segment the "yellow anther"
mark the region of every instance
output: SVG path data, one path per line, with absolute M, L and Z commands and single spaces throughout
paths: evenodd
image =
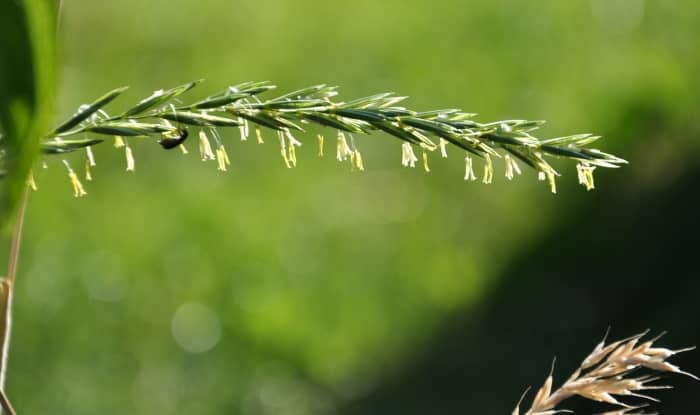
M 86 160 L 85 167 L 85 179 L 88 181 L 92 181 L 91 171 L 90 168 L 91 166 L 88 160 Z
M 295 138 L 291 133 L 289 129 L 286 129 L 284 132 L 285 137 L 288 139 L 288 158 L 290 163 L 292 167 L 296 167 L 297 162 L 296 153 L 295 147 L 299 147 L 303 144 Z
M 483 178 L 482 182 L 486 184 L 490 184 L 492 182 L 493 176 L 493 162 L 489 154 L 487 152 L 485 155 L 485 162 Z
M 324 136 L 320 134 L 317 135 L 319 148 L 318 156 L 321 157 L 324 155 L 324 151 L 323 153 L 324 147 Z
M 116 148 L 120 148 L 126 146 L 122 137 L 117 135 L 118 136 L 114 136 L 114 147 Z
M 549 170 L 546 173 L 547 177 L 550 187 L 551 193 L 556 194 L 557 193 L 555 175 L 553 171 Z
M 402 165 L 405 167 L 409 166 L 413 168 L 415 167 L 415 164 L 418 160 L 410 143 L 404 142 L 402 145 Z
M 216 152 L 216 158 L 218 165 L 218 170 L 223 171 L 227 171 L 227 167 L 231 164 L 226 150 L 222 143 L 217 149 Z
M 241 141 L 247 141 L 248 136 L 249 132 L 249 126 L 247 120 L 244 119 L 239 117 L 238 121 L 239 121 L 240 125 L 239 128 L 241 137 Z
M 516 174 L 520 175 L 521 171 L 516 161 L 508 154 L 505 155 L 505 160 L 506 168 L 505 175 L 508 180 L 512 180 L 514 176 L 514 174 Z
M 83 187 L 81 182 L 76 174 L 72 169 L 67 160 L 63 160 L 64 165 L 66 166 L 73 191 L 75 197 L 81 197 L 87 194 Z
M 578 163 L 577 166 L 577 170 L 579 183 L 585 186 L 588 191 L 594 189 L 594 180 L 593 173 L 596 167 L 585 163 Z
M 355 150 L 354 153 L 354 162 L 355 166 L 359 171 L 363 171 L 365 170 L 363 161 L 362 156 L 359 150 Z
M 465 173 L 464 180 L 469 181 L 474 181 L 478 179 L 475 175 L 473 168 L 473 160 L 469 155 L 465 155 Z
M 447 142 L 445 139 L 441 138 L 440 139 L 439 144 L 441 155 L 441 157 L 446 158 L 447 158 L 447 149 L 446 151 L 447 146 Z
M 288 157 L 289 161 L 292 166 L 292 167 L 296 167 L 297 163 L 295 148 L 295 144 L 290 143 L 288 147 Z
M 92 153 L 92 148 L 93 147 L 89 146 L 87 148 L 86 146 L 86 151 L 87 159 L 89 166 L 96 166 L 96 165 L 93 152 Z
M 132 150 L 130 146 L 126 145 L 125 148 L 125 153 L 127 166 L 126 169 L 127 173 L 129 171 L 134 172 L 135 170 L 135 161 L 134 159 Z
M 285 138 L 284 134 L 282 131 L 278 130 L 278 136 L 280 144 L 281 152 L 283 159 L 287 168 L 292 168 L 287 152 Z
M 345 135 L 342 131 L 338 131 L 337 146 L 337 161 L 344 161 L 348 159 L 353 153 L 347 142 Z
M 200 154 L 203 161 L 211 160 L 215 160 L 216 158 L 212 150 L 208 137 L 204 131 L 199 131 L 199 144 Z

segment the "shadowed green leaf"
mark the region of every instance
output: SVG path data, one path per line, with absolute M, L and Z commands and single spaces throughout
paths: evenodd
M 4 1 L 0 3 L 0 38 L 2 42 L 0 49 L 0 137 L 0 153 L 4 160 L 2 169 L 6 171 L 0 191 L 0 226 L 7 223 L 22 191 L 31 165 L 39 150 L 39 139 L 46 131 L 49 117 L 52 113 L 55 64 L 55 0 L 34 0 L 32 1 Z

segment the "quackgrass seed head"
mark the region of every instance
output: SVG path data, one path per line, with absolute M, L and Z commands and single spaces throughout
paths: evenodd
M 160 89 L 117 116 L 111 116 L 102 109 L 127 88 L 119 88 L 109 92 L 92 103 L 80 106 L 78 110 L 43 139 L 41 145 L 44 155 L 61 154 L 86 148 L 86 178 L 91 178 L 89 168 L 95 165 L 92 146 L 102 141 L 98 136 L 113 135 L 115 148 L 125 147 L 128 171 L 134 171 L 133 153 L 123 137 L 155 137 L 164 149 L 179 147 L 185 155 L 187 151 L 183 144 L 188 135 L 187 125 L 199 128 L 199 148 L 202 161 L 217 160 L 217 170 L 225 171 L 230 164 L 217 128 L 238 127 L 242 141 L 246 141 L 253 123 L 258 144 L 263 142 L 261 127 L 277 131 L 280 143 L 280 152 L 286 167 L 294 167 L 297 163 L 297 148 L 302 144 L 291 131 L 304 131 L 301 125 L 312 124 L 337 130 L 337 147 L 336 158 L 340 161 L 350 160 L 352 170 L 364 170 L 363 159 L 353 140 L 353 134 L 368 134 L 381 131 L 401 140 L 401 164 L 406 167 L 414 167 L 419 160 L 413 146 L 421 147 L 424 171 L 430 171 L 427 151 L 440 150 L 441 158 L 447 158 L 447 145 L 453 145 L 466 151 L 464 180 L 475 181 L 473 157 L 483 158 L 485 163 L 482 180 L 485 184 L 493 181 L 493 157 L 504 157 L 506 178 L 510 180 L 521 172 L 518 161 L 536 169 L 539 180 L 547 181 L 552 193 L 556 193 L 556 171 L 549 163 L 549 159 L 568 159 L 577 162 L 578 181 L 588 190 L 594 189 L 593 172 L 596 168 L 615 168 L 627 163 L 624 159 L 587 146 L 601 138 L 590 134 L 579 134 L 549 139 L 539 139 L 532 134 L 543 125 L 542 121 L 514 120 L 480 123 L 473 119 L 476 114 L 455 109 L 417 112 L 395 105 L 406 97 L 384 93 L 349 101 L 333 101 L 337 88 L 319 85 L 267 100 L 261 99 L 259 95 L 275 87 L 266 82 L 249 82 L 229 87 L 226 91 L 191 104 L 182 104 L 178 97 L 200 83 L 195 81 L 168 89 Z M 324 151 L 323 134 L 317 134 L 320 157 Z M 209 140 L 211 135 L 216 140 L 215 152 Z

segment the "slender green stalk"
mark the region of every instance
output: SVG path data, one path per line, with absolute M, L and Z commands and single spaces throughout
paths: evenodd
M 14 226 L 9 254 L 7 274 L 6 273 L 6 278 L 13 286 L 16 279 L 23 229 L 24 221 L 28 199 L 28 192 L 25 188 L 21 197 L 18 208 L 15 225 Z
M 8 415 L 16 415 L 16 413 L 12 405 L 6 396 L 4 392 L 5 391 L 0 390 L 0 405 L 5 413 Z
M 312 86 L 264 101 L 258 96 L 276 87 L 268 82 L 248 82 L 229 87 L 223 91 L 192 103 L 182 103 L 175 99 L 201 82 L 195 81 L 169 89 L 156 91 L 119 115 L 109 115 L 103 108 L 124 92 L 126 88 L 112 90 L 90 104 L 81 106 L 77 112 L 58 126 L 41 141 L 44 154 L 60 154 L 88 148 L 89 164 L 93 163 L 90 147 L 103 141 L 103 136 L 115 136 L 115 146 L 124 146 L 133 170 L 133 156 L 123 137 L 157 137 L 162 148 L 169 149 L 181 146 L 190 135 L 189 128 L 198 128 L 199 147 L 203 159 L 218 160 L 219 170 L 226 170 L 229 160 L 217 130 L 222 127 L 240 128 L 242 140 L 248 139 L 250 125 L 254 126 L 258 141 L 263 142 L 261 128 L 275 130 L 278 136 L 282 157 L 287 167 L 296 167 L 296 148 L 303 144 L 292 133 L 305 130 L 304 125 L 315 124 L 337 131 L 336 157 L 341 161 L 349 161 L 355 169 L 364 170 L 363 162 L 354 134 L 369 134 L 380 131 L 402 140 L 402 165 L 413 167 L 421 161 L 414 150 L 421 150 L 423 167 L 428 171 L 428 154 L 437 151 L 446 158 L 448 144 L 464 152 L 466 167 L 465 180 L 476 180 L 472 157 L 484 159 L 483 182 L 491 183 L 494 171 L 494 159 L 504 159 L 506 178 L 511 179 L 520 172 L 519 161 L 539 172 L 539 179 L 548 181 L 552 192 L 556 192 L 555 178 L 560 175 L 547 159 L 560 158 L 576 161 L 580 183 L 590 190 L 594 187 L 593 172 L 597 167 L 614 168 L 626 163 L 622 158 L 587 147 L 601 137 L 590 134 L 581 134 L 541 140 L 533 134 L 545 121 L 511 120 L 481 123 L 474 120 L 475 114 L 456 109 L 448 109 L 419 112 L 397 105 L 407 97 L 384 93 L 349 101 L 333 101 L 338 94 L 337 88 L 324 85 Z M 74 172 L 65 161 L 77 197 L 85 193 Z M 324 137 L 319 134 L 319 154 L 323 154 Z M 215 141 L 215 152 L 209 142 L 211 136 Z
M 12 312 L 12 303 L 13 289 L 16 279 L 24 221 L 28 196 L 27 188 L 22 194 L 16 218 L 12 236 L 9 254 L 8 265 L 6 277 L 0 279 L 0 393 L 0 405 L 5 413 L 12 415 L 16 414 L 9 400 L 6 396 L 4 388 L 5 384 L 10 342 L 11 334 Z
M 8 279 L 2 278 L 0 282 L 0 353 L 3 353 L 0 357 L 0 404 L 4 413 L 10 414 L 14 414 L 12 407 L 7 398 L 4 389 L 8 357 L 11 329 L 11 324 L 12 320 L 11 316 L 12 298 L 12 284 Z

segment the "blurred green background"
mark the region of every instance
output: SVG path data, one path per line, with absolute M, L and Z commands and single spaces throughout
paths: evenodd
M 493 185 L 463 182 L 463 160 L 455 150 L 447 161 L 433 157 L 431 173 L 400 167 L 400 142 L 382 134 L 358 138 L 368 172 L 355 174 L 329 156 L 317 159 L 314 134 L 304 136 L 297 169 L 286 170 L 271 132 L 264 145 L 240 141 L 237 130 L 223 133 L 233 164 L 226 174 L 192 154 L 166 153 L 151 142 L 130 141 L 136 157 L 136 174 L 126 173 L 123 152 L 106 143 L 95 149 L 97 160 L 86 198 L 74 199 L 59 158 L 37 172 L 38 192 L 31 194 L 15 307 L 14 331 L 7 391 L 21 414 L 345 414 L 510 413 L 524 387 L 542 383 L 554 355 L 559 356 L 558 379 L 565 377 L 611 325 L 616 338 L 648 329 L 671 331 L 665 341 L 672 346 L 700 344 L 697 256 L 700 112 L 700 5 L 697 1 L 607 0 L 555 1 L 456 0 L 252 1 L 123 0 L 118 2 L 65 0 L 59 28 L 59 98 L 55 120 L 64 119 L 80 105 L 119 85 L 132 88 L 106 110 L 117 111 L 158 89 L 205 77 L 206 82 L 184 98 L 196 98 L 246 80 L 272 80 L 284 92 L 317 83 L 338 84 L 345 99 L 391 90 L 411 97 L 407 104 L 418 111 L 452 106 L 479 113 L 482 121 L 515 118 L 548 119 L 544 137 L 591 131 L 605 136 L 599 147 L 630 160 L 628 168 L 597 173 L 597 191 L 588 193 L 577 184 L 574 166 L 558 162 L 563 174 L 556 197 L 529 171 L 510 184 L 499 168 Z M 664 414 L 680 414 L 700 406 L 697 383 L 673 378 L 676 390 L 662 393 Z M 698 352 L 676 359 L 689 371 L 700 372 Z M 83 154 L 68 157 L 75 167 L 83 164 Z M 569 408 L 585 410 L 587 404 L 573 401 Z

